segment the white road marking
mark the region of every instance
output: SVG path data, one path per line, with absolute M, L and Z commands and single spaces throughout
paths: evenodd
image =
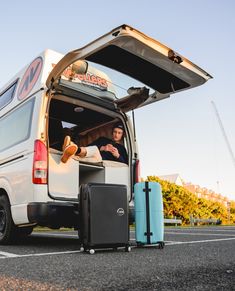
M 14 258 L 31 257 L 44 256 L 57 255 L 66 254 L 79 253 L 83 251 L 80 250 L 76 250 L 78 251 L 69 251 L 57 252 L 43 253 L 31 254 L 19 255 L 15 254 L 5 253 L 5 257 L 1 257 L 0 260 L 3 259 L 10 258 Z M 3 253 L 5 252 L 0 252 L 0 254 Z
M 4 257 L 10 258 L 19 256 L 16 254 L 11 253 L 7 252 L 0 251 L 0 255 L 2 255 Z
M 224 239 L 219 239 L 205 240 L 191 241 L 179 242 L 175 241 L 177 242 L 168 243 L 167 246 L 182 244 L 193 244 L 202 243 L 215 242 L 226 241 L 235 240 L 235 238 L 222 238 Z
M 235 238 L 235 234 L 214 234 L 202 233 L 196 232 L 196 233 L 180 232 L 165 232 L 165 234 L 170 234 L 185 235 L 197 235 L 212 236 L 225 236 L 229 237 L 231 236 L 233 237 L 234 236 Z
M 164 240 L 165 244 L 169 244 L 177 242 L 174 240 L 165 240 L 165 242 Z M 179 243 L 184 242 L 182 241 L 176 241 Z
M 230 232 L 234 233 L 235 232 L 235 228 L 231 229 L 220 229 L 222 230 L 216 229 L 203 229 L 189 228 L 191 229 L 187 228 L 183 228 L 185 229 L 172 229 L 173 230 L 177 232 L 177 231 L 181 232 L 183 230 L 192 230 L 198 232 L 196 231 L 209 232 Z M 168 230 L 171 231 L 171 229 L 167 229 L 169 230 L 166 229 L 167 232 Z

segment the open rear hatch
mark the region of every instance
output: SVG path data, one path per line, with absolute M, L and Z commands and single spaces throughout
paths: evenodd
M 92 100 L 96 100 L 96 104 L 109 109 L 110 111 L 118 109 L 125 112 L 135 109 L 168 97 L 173 93 L 198 86 L 206 82 L 211 76 L 185 58 L 179 55 L 169 48 L 129 26 L 122 25 L 84 47 L 70 52 L 63 57 L 56 65 L 51 72 L 47 80 L 46 84 L 48 88 L 53 90 L 54 97 L 50 105 L 50 110 L 49 115 L 51 120 L 49 125 L 52 125 L 52 119 L 60 123 L 58 128 L 62 128 L 61 121 L 65 121 L 73 124 L 84 123 L 88 120 L 96 122 L 100 120 L 111 122 L 113 117 L 107 116 L 101 116 L 101 112 L 92 111 L 88 114 L 91 109 L 87 108 L 84 112 L 80 112 L 80 118 L 85 114 L 84 120 L 79 121 L 77 115 L 76 102 L 66 104 L 64 95 L 83 100 L 90 104 Z M 62 154 L 50 149 L 49 162 L 50 166 L 49 177 L 49 193 L 55 199 L 77 199 L 80 183 L 84 183 L 91 180 L 96 182 L 107 181 L 107 172 L 104 167 L 84 165 L 81 168 L 76 160 L 71 159 L 65 164 L 61 164 L 60 159 Z M 87 76 L 88 67 L 92 69 L 91 62 L 117 71 L 122 74 L 127 75 L 129 89 L 125 93 L 124 97 L 117 99 L 107 84 L 111 84 L 107 75 L 100 75 L 100 72 L 90 70 Z M 115 183 L 120 175 L 115 173 L 111 176 L 115 178 Z M 52 128 L 51 133 L 58 133 L 59 130 Z M 110 172 L 114 173 L 115 169 L 109 169 Z M 125 179 L 128 179 L 128 174 L 124 174 Z M 141 87 L 135 86 L 141 82 Z M 78 80 L 84 80 L 87 82 L 81 82 Z
M 135 108 L 169 97 L 173 93 L 192 88 L 204 84 L 208 79 L 213 78 L 209 74 L 191 62 L 168 47 L 127 25 L 122 25 L 94 41 L 82 48 L 70 52 L 61 59 L 51 72 L 46 83 L 47 87 L 51 88 L 55 82 L 59 79 L 64 70 L 79 60 L 90 61 L 115 70 L 131 77 L 139 81 L 149 88 L 153 89 L 153 93 L 149 94 L 147 97 L 143 98 L 143 91 L 138 94 L 132 92 L 129 97 L 131 102 Z M 125 108 L 120 100 L 115 102 L 117 105 L 122 104 L 121 109 L 126 112 L 133 109 L 127 101 L 127 96 L 125 96 L 125 103 L 129 109 Z M 81 73 L 85 73 L 84 66 L 81 66 Z M 132 101 L 140 97 L 140 100 L 134 102 Z

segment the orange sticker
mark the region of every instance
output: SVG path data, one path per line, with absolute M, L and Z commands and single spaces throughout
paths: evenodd
M 41 72 L 42 67 L 43 63 L 43 59 L 40 57 L 38 57 L 32 62 L 24 74 L 19 85 L 18 92 L 18 99 L 21 100 L 25 99 L 29 94 L 37 81 Z

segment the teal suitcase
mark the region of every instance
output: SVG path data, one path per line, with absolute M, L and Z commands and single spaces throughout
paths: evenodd
M 160 184 L 156 182 L 141 182 L 135 184 L 134 189 L 135 220 L 135 227 L 136 241 L 138 246 L 143 245 L 159 244 L 160 249 L 164 247 L 164 227 L 163 206 L 162 193 Z

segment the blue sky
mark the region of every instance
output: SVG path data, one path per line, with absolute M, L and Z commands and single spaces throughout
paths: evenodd
M 153 0 L 141 1 L 135 0 L 103 1 L 62 1 L 56 0 L 14 1 L 10 0 L 0 4 L 1 49 L 0 60 L 1 67 L 0 74 L 0 86 L 4 85 L 13 75 L 42 51 L 48 47 L 62 53 L 81 47 L 99 36 L 124 23 L 131 25 L 175 50 L 209 72 L 215 78 L 202 86 L 182 93 L 175 94 L 169 99 L 159 102 L 136 111 L 136 123 L 142 169 L 142 176 L 179 173 L 184 180 L 205 187 L 212 189 L 235 200 L 235 168 L 225 142 L 220 128 L 211 105 L 211 99 L 215 102 L 232 148 L 235 153 L 235 100 L 234 96 L 235 40 L 234 32 L 235 28 L 235 4 L 234 0 L 163 1 Z

